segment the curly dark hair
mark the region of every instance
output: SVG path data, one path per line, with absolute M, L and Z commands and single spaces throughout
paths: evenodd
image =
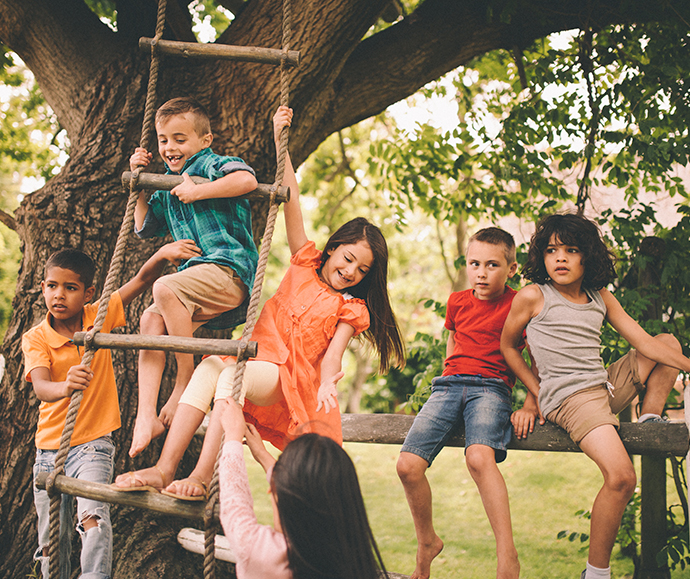
M 616 257 L 603 241 L 597 225 L 593 222 L 581 215 L 572 213 L 558 213 L 543 217 L 539 221 L 535 232 L 531 239 L 527 262 L 521 271 L 525 278 L 535 283 L 544 284 L 550 281 L 544 262 L 544 253 L 553 235 L 561 243 L 571 246 L 576 246 L 582 254 L 585 272 L 582 284 L 583 289 L 598 291 L 616 279 L 615 265 Z

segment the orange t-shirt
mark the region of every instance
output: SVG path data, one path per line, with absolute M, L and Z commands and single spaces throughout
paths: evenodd
M 256 425 L 263 438 L 281 449 L 293 438 L 307 432 L 315 432 L 332 438 L 342 445 L 341 414 L 335 409 L 326 414 L 323 408 L 317 413 L 317 392 L 321 383 L 320 366 L 338 324 L 342 322 L 351 325 L 357 335 L 369 327 L 369 315 L 365 302 L 360 299 L 347 297 L 330 289 L 318 276 L 321 254 L 313 242 L 309 242 L 291 257 L 291 263 L 275 295 L 266 302 L 253 332 L 251 339 L 259 344 L 257 359 L 279 365 L 280 386 L 285 400 L 269 406 L 259 407 L 246 400 L 244 408 L 246 420 Z
M 70 445 L 75 446 L 97 439 L 121 427 L 118 397 L 110 349 L 98 349 L 90 365 L 94 374 L 89 386 L 84 392 Z M 49 368 L 51 380 L 57 382 L 65 380 L 68 371 L 72 366 L 80 364 L 84 349 L 75 345 L 70 339 L 57 333 L 51 326 L 51 315 L 49 312 L 44 321 L 24 334 L 22 341 L 26 378 L 31 383 L 31 370 L 41 367 Z M 68 409 L 70 398 L 66 398 L 53 402 L 41 402 L 35 443 L 38 449 L 51 450 L 58 449 Z M 125 324 L 124 308 L 119 293 L 115 292 L 111 297 L 102 330 L 105 334 L 114 328 Z M 98 303 L 85 305 L 83 312 L 83 331 L 91 330 L 97 314 Z

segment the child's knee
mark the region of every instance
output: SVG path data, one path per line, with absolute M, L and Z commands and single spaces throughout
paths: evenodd
M 633 494 L 637 483 L 637 479 L 635 471 L 632 467 L 628 468 L 612 473 L 608 478 L 607 483 L 610 488 L 615 491 L 626 496 L 629 499 Z
M 146 310 L 142 315 L 140 321 L 140 333 L 148 335 L 160 335 L 164 334 L 166 329 L 164 321 L 161 315 Z
M 467 467 L 472 477 L 475 478 L 488 470 L 496 467 L 495 452 L 493 448 L 482 445 L 474 444 L 466 448 L 465 457 Z
M 396 468 L 398 476 L 403 483 L 403 484 L 416 482 L 423 477 L 428 467 L 426 460 L 412 453 L 406 452 L 401 452 L 399 456 Z
M 77 531 L 82 535 L 95 528 L 101 528 L 110 524 L 109 511 L 107 506 L 100 506 L 93 509 L 86 510 L 81 513 L 79 522 L 77 526 Z

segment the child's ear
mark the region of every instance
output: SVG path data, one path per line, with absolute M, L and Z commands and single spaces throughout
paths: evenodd
M 210 147 L 212 143 L 213 139 L 213 135 L 212 133 L 208 133 L 202 137 L 202 142 L 204 146 L 204 148 Z
M 84 304 L 89 302 L 93 299 L 95 292 L 95 288 L 96 287 L 92 286 L 85 290 L 84 300 Z
M 518 265 L 518 263 L 517 262 L 513 262 L 509 268 L 508 274 L 508 278 L 510 278 L 514 276 L 517 271 Z

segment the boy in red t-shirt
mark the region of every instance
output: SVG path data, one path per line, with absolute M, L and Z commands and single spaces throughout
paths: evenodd
M 466 440 L 466 464 L 477 486 L 496 539 L 498 565 L 497 578 L 514 579 L 519 576 L 519 561 L 513 541 L 507 488 L 496 463 L 506 459 L 506 448 L 511 438 L 511 391 L 516 379 L 500 353 L 500 335 L 516 291 L 506 285 L 506 281 L 515 274 L 517 267 L 514 241 L 512 235 L 498 228 L 492 227 L 481 230 L 471 237 L 467 251 L 467 271 L 471 289 L 452 293 L 448 301 L 445 326 L 449 330 L 444 373 L 433 381 L 431 396 L 415 419 L 403 445 L 397 466 L 414 522 L 418 545 L 413 579 L 429 579 L 431 562 L 442 550 L 443 542 L 433 528 L 431 488 L 425 473 L 458 425 L 464 423 Z

